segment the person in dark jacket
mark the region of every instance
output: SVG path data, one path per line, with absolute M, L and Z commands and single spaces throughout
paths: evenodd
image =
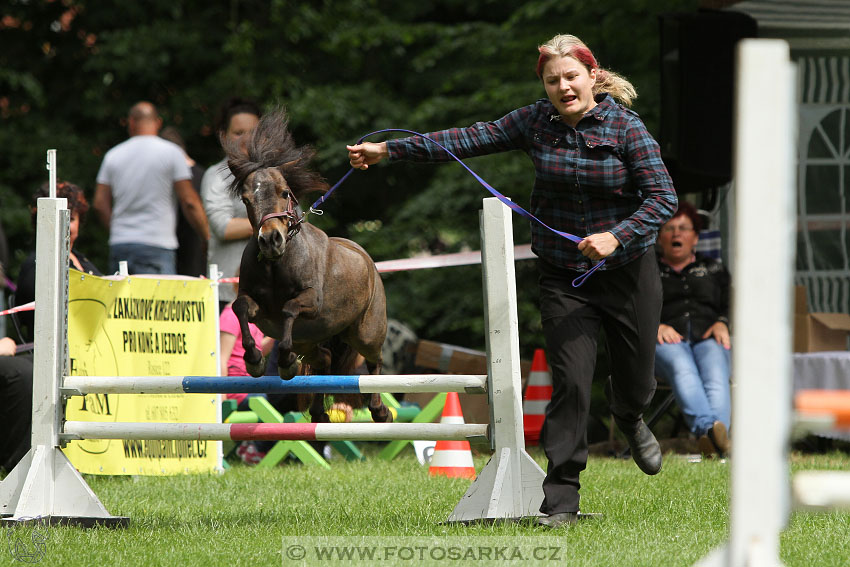
M 525 151 L 536 167 L 531 199 L 531 213 L 547 225 L 583 238 L 577 245 L 532 222 L 532 248 L 539 257 L 541 318 L 553 380 L 553 394 L 546 413 L 540 441 L 549 460 L 539 523 L 552 529 L 576 522 L 579 510 L 579 475 L 588 462 L 587 425 L 599 330 L 605 329 L 611 370 L 610 403 L 615 420 L 629 443 L 634 460 L 644 473 L 653 475 L 661 471 L 662 450 L 641 416 L 655 392 L 654 364 L 655 336 L 661 305 L 661 291 L 653 248 L 659 228 L 673 215 L 677 200 L 672 181 L 661 159 L 659 147 L 637 114 L 627 108 L 637 93 L 627 79 L 600 67 L 589 48 L 573 35 L 558 35 L 540 46 L 536 72 L 548 97 L 513 111 L 498 120 L 427 134 L 461 158 L 514 150 Z M 384 159 L 439 162 L 452 160 L 446 152 L 418 137 L 363 144 L 348 147 L 351 166 L 364 169 Z M 578 288 L 571 283 L 594 269 L 603 258 L 606 262 Z
M 659 238 L 659 253 L 658 259 L 663 291 L 663 303 L 656 347 L 656 374 L 670 385 L 691 431 L 698 439 L 701 452 L 707 455 L 728 453 L 731 406 L 730 393 L 730 368 L 729 295 L 730 275 L 718 260 L 700 256 L 695 251 L 702 219 L 693 205 L 682 201 L 674 217 L 663 226 Z

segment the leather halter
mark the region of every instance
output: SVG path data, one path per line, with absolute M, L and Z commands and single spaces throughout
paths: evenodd
M 267 214 L 262 217 L 258 226 L 258 231 L 266 221 L 275 218 L 284 218 L 289 220 L 285 241 L 288 242 L 301 230 L 301 225 L 305 217 L 299 216 L 295 207 L 299 204 L 294 194 L 290 193 L 286 210 L 282 212 L 276 212 Z

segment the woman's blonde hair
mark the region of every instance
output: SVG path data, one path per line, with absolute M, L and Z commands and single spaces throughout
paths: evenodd
M 578 37 L 567 34 L 560 34 L 538 47 L 539 55 L 536 70 L 538 78 L 542 78 L 542 73 L 546 62 L 553 57 L 570 57 L 575 59 L 585 66 L 588 70 L 596 69 L 596 81 L 592 90 L 594 95 L 605 91 L 625 105 L 629 107 L 637 96 L 635 88 L 627 79 L 616 73 L 600 67 L 589 48 Z

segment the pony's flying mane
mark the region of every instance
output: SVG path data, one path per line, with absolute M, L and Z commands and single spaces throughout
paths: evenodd
M 288 118 L 283 108 L 277 108 L 264 115 L 249 136 L 247 143 L 243 146 L 242 142 L 227 142 L 223 144 L 227 155 L 229 168 L 234 178 L 229 191 L 235 196 L 240 194 L 242 185 L 248 176 L 257 171 L 272 167 L 279 169 L 297 199 L 310 192 L 326 192 L 329 187 L 325 180 L 317 173 L 309 169 L 308 165 L 316 152 L 309 146 L 297 146 L 288 128 Z

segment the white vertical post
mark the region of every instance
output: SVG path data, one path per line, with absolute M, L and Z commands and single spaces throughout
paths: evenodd
M 219 280 L 221 276 L 217 264 L 208 264 L 208 276 L 213 292 L 213 299 L 212 304 L 213 308 L 215 340 L 216 349 L 214 355 L 216 367 L 215 375 L 221 376 L 221 356 L 220 335 L 219 302 Z M 224 473 L 223 460 L 223 446 L 221 442 L 215 442 L 217 454 L 217 470 Z M 222 412 L 221 408 L 222 394 L 216 394 L 216 423 L 222 423 Z
M 59 423 L 61 419 L 59 412 L 59 389 L 65 368 L 66 346 L 67 303 L 65 299 L 68 285 L 68 230 L 69 216 L 66 199 L 42 198 L 37 201 L 39 226 L 36 244 L 36 258 L 48 258 L 52 255 L 56 258 L 56 262 L 44 261 L 36 263 L 36 289 L 49 291 L 39 296 L 34 316 L 33 401 L 32 432 L 32 445 L 58 446 Z
M 786 525 L 790 511 L 787 451 L 790 436 L 792 387 L 791 370 L 793 279 L 796 228 L 795 211 L 797 115 L 795 104 L 796 69 L 791 62 L 788 44 L 780 40 L 743 40 L 738 48 L 735 164 L 737 221 L 734 253 L 736 260 L 733 319 L 735 332 L 733 375 L 736 384 L 732 419 L 736 433 L 732 448 L 729 563 L 733 565 L 779 565 L 779 533 Z
M 488 391 L 490 413 L 490 433 L 493 456 L 475 480 L 448 519 L 449 523 L 481 520 L 514 519 L 539 515 L 539 508 L 543 499 L 542 482 L 546 474 L 525 451 L 523 425 L 517 307 L 511 211 L 496 198 L 486 198 L 481 215 L 482 266 L 485 306 L 485 326 L 487 330 Z
M 781 40 L 744 40 L 739 44 L 736 80 L 735 145 L 736 224 L 734 250 L 735 259 L 733 313 L 734 346 L 732 375 L 735 383 L 732 412 L 733 439 L 731 461 L 730 539 L 727 549 L 712 555 L 710 564 L 736 566 L 779 566 L 779 535 L 789 519 L 790 495 L 787 458 L 791 421 L 791 368 L 793 275 L 795 233 L 796 125 L 795 90 L 796 70 L 790 60 L 789 45 Z
M 220 341 L 220 333 L 218 312 L 219 304 L 219 284 L 220 275 L 217 264 L 210 264 L 208 267 L 208 277 L 213 290 L 213 306 L 215 309 L 215 332 L 217 348 L 215 354 L 217 375 L 221 376 Z
M 49 191 L 48 196 L 52 199 L 56 198 L 57 180 L 57 168 L 56 149 L 49 149 L 47 152 L 47 162 L 46 167 L 49 173 L 49 180 L 48 185 Z
M 517 304 L 511 211 L 496 198 L 484 199 L 484 207 L 481 213 L 482 237 L 482 278 L 485 289 L 484 298 L 486 338 L 486 347 L 488 358 L 488 388 L 493 394 L 490 406 L 491 422 L 491 446 L 497 452 L 504 448 L 525 449 L 522 421 L 521 378 L 519 346 Z

